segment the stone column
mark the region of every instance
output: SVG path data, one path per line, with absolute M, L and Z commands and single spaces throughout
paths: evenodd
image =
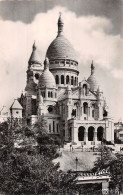
M 103 183 L 102 181 L 102 195 L 109 195 L 109 182 L 108 181 L 104 181 Z
M 88 107 L 88 118 L 90 118 L 90 107 Z
M 92 118 L 92 107 L 90 105 L 90 118 Z
M 66 73 L 64 73 L 64 85 L 66 85 Z
M 81 107 L 81 116 L 83 116 L 83 107 Z
M 97 139 L 97 130 L 95 130 L 94 133 L 94 140 L 96 143 Z
M 86 143 L 87 145 L 88 139 L 88 133 L 86 129 L 85 128 L 84 136 L 84 140 Z

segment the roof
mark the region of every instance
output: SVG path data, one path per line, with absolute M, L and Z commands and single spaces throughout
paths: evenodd
M 64 24 L 60 14 L 58 21 L 58 34 L 56 38 L 52 41 L 47 50 L 46 55 L 49 59 L 49 60 L 60 59 L 67 59 L 76 60 L 77 58 L 77 56 L 75 51 L 73 47 L 69 41 L 67 40 L 63 34 L 63 26 Z
M 59 37 L 58 35 L 49 46 L 47 50 L 46 56 L 50 59 L 48 60 L 61 59 L 67 59 L 76 60 L 77 56 L 75 51 L 73 47 L 70 42 L 66 39 L 64 35 L 59 35 Z
M 88 77 L 87 82 L 88 82 L 90 86 L 90 90 L 93 91 L 97 91 L 99 84 L 96 78 L 95 72 L 95 68 L 93 64 L 93 63 L 92 61 L 91 68 L 91 75 Z
M 51 88 L 56 87 L 55 79 L 52 73 L 47 69 L 45 70 L 44 70 L 39 79 L 39 85 L 38 83 L 39 88 L 46 87 Z
M 49 88 L 53 88 L 57 86 L 56 85 L 55 79 L 53 75 L 49 70 L 49 61 L 47 57 L 44 62 L 44 71 L 43 72 L 39 78 L 39 85 L 38 83 L 39 88 L 45 87 Z
M 90 86 L 90 90 L 95 91 L 97 91 L 99 85 L 96 78 L 95 74 L 92 75 L 91 74 L 87 80 L 87 82 L 88 82 Z
M 40 64 L 41 66 L 41 60 L 38 54 L 36 44 L 35 46 L 35 41 L 32 47 L 32 53 L 29 60 L 29 64 L 35 63 L 36 64 Z
M 10 108 L 11 109 L 23 109 L 21 105 L 20 104 L 16 98 Z

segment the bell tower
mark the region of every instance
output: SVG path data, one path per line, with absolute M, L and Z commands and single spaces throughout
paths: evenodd
M 35 115 L 37 111 L 36 108 L 36 102 L 37 90 L 37 86 L 39 79 L 39 78 L 43 71 L 43 66 L 41 62 L 40 58 L 38 54 L 37 49 L 35 42 L 34 43 L 32 47 L 32 52 L 28 62 L 27 79 L 27 83 L 25 88 L 26 96 L 26 118 L 30 118 L 32 116 L 30 115 Z

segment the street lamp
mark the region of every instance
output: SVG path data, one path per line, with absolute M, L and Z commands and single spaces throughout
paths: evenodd
M 77 167 L 78 159 L 77 156 L 75 160 L 76 162 L 76 170 L 77 172 Z
M 71 151 L 72 145 L 70 143 L 70 153 Z
M 82 151 L 83 153 L 83 146 L 84 148 L 82 141 L 81 143 Z

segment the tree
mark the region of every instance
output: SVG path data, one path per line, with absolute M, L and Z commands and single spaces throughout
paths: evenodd
M 123 160 L 123 155 L 116 153 L 117 154 L 113 154 L 111 150 L 105 146 L 101 145 L 103 146 L 100 146 L 99 151 L 100 151 L 100 155 L 95 162 L 94 165 L 93 171 L 99 171 L 103 169 L 107 169 L 107 167 L 110 173 L 111 179 L 110 186 L 111 188 L 115 188 L 116 186 L 120 186 L 121 189 L 122 181 L 122 174 L 123 166 L 122 168 L 123 164 L 122 166 Z
M 34 194 L 32 195 L 55 194 L 59 194 L 62 190 L 63 194 L 64 194 L 75 186 L 75 181 L 76 175 L 73 175 L 70 171 L 69 173 L 65 173 L 59 170 L 59 164 L 53 164 L 52 159 L 56 156 L 57 147 L 52 139 L 48 137 L 48 135 L 44 128 L 45 121 L 41 120 L 44 122 L 40 122 L 34 125 L 32 129 L 18 125 L 13 126 L 7 123 L 0 124 L 0 132 L 2 132 L 1 142 L 0 144 L 1 154 L 3 154 L 6 149 L 5 157 L 1 155 L 0 162 L 0 190 L 4 192 L 9 193 L 9 195 L 28 195 Z M 40 145 L 40 150 L 38 149 Z M 50 152 L 47 154 L 46 152 Z
M 59 141 L 55 139 L 48 134 L 47 129 L 47 123 L 44 117 L 45 116 L 41 116 L 40 120 L 34 124 L 33 129 L 34 134 L 35 132 L 35 137 L 37 142 L 40 154 L 45 154 L 45 156 L 49 157 L 51 160 L 57 156 L 57 152 L 59 145 Z

